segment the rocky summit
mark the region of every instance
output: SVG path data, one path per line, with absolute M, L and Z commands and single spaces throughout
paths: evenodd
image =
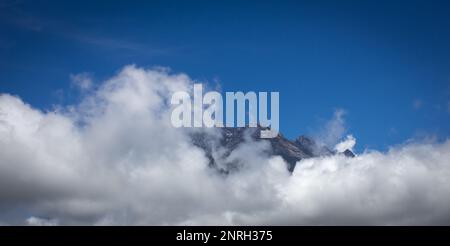
M 194 145 L 204 150 L 207 158 L 209 159 L 209 165 L 224 173 L 227 173 L 239 168 L 240 164 L 233 161 L 227 160 L 232 152 L 243 145 L 263 141 L 269 142 L 268 149 L 263 152 L 270 156 L 280 156 L 287 162 L 287 168 L 291 173 L 294 169 L 297 162 L 303 159 L 308 158 L 331 155 L 340 154 L 350 158 L 355 156 L 353 152 L 348 149 L 341 153 L 331 150 L 325 146 L 319 144 L 311 138 L 305 136 L 301 136 L 292 141 L 279 134 L 274 138 L 270 138 L 266 139 L 260 138 L 260 131 L 266 129 L 261 127 L 252 128 L 246 127 L 231 128 L 225 127 L 220 128 L 212 133 L 207 131 L 197 131 L 190 134 L 191 140 Z

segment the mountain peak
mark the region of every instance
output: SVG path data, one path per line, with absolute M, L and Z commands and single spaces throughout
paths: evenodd
M 269 155 L 277 155 L 282 157 L 287 163 L 287 169 L 291 172 L 293 171 L 297 162 L 303 159 L 321 156 L 333 155 L 336 153 L 325 146 L 319 144 L 311 138 L 303 135 L 292 141 L 286 138 L 280 133 L 275 138 L 261 139 L 260 134 L 261 130 L 265 130 L 269 128 L 259 126 L 253 128 L 247 127 L 228 127 L 218 128 L 220 134 L 212 139 L 206 132 L 202 131 L 195 132 L 191 134 L 192 143 L 205 151 L 206 156 L 210 162 L 210 166 L 216 167 L 221 171 L 227 173 L 232 169 L 236 167 L 236 163 L 228 163 L 227 167 L 218 167 L 217 162 L 218 158 L 225 159 L 230 155 L 232 151 L 239 147 L 241 144 L 245 144 L 247 137 L 254 141 L 268 141 L 270 145 Z M 348 157 L 354 157 L 354 154 L 350 150 L 346 150 L 343 154 Z M 221 156 L 217 156 L 219 152 Z M 221 149 L 221 151 L 216 150 Z

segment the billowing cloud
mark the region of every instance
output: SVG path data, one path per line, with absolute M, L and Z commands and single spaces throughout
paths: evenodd
M 284 224 L 301 225 L 348 225 L 450 224 L 450 140 L 440 143 L 409 143 L 391 148 L 387 153 L 367 151 L 354 158 L 339 155 L 301 160 L 293 173 L 289 173 L 281 157 L 265 155 L 266 142 L 249 142 L 234 150 L 227 158 L 243 164 L 239 171 L 224 175 L 208 167 L 208 160 L 202 150 L 192 145 L 187 134 L 188 129 L 174 129 L 170 123 L 170 97 L 174 91 L 190 90 L 194 82 L 185 74 L 171 74 L 167 70 L 155 69 L 147 70 L 128 65 L 120 73 L 103 83 L 78 104 L 53 111 L 41 111 L 27 104 L 17 97 L 5 94 L 0 95 L 0 224 L 61 225 L 72 224 L 115 225 L 280 225 Z M 334 136 L 342 135 L 342 113 L 337 113 L 328 128 L 336 130 Z M 352 136 L 337 146 L 353 147 L 355 140 Z
M 340 142 L 335 146 L 335 150 L 338 152 L 343 152 L 348 149 L 348 150 L 353 151 L 353 147 L 354 147 L 356 143 L 356 139 L 351 135 L 348 135 L 345 140 L 344 140 Z

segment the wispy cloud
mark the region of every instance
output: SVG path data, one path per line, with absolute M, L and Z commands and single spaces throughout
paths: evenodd
M 107 37 L 103 36 L 89 34 L 86 32 L 75 31 L 67 32 L 63 31 L 59 33 L 65 38 L 77 41 L 81 43 L 95 46 L 99 47 L 103 49 L 107 49 L 137 53 L 144 55 L 167 55 L 174 51 L 173 49 L 165 48 L 156 48 L 150 44 L 146 44 L 128 41 L 123 39 Z
M 91 74 L 84 72 L 86 73 L 72 74 L 71 73 L 70 78 L 73 86 L 83 91 L 85 91 L 91 89 L 93 85 L 93 80 Z
M 423 101 L 419 99 L 415 99 L 413 102 L 412 107 L 413 105 L 413 109 L 417 110 L 421 109 L 423 105 Z
M 115 37 L 107 34 L 102 35 L 97 32 L 86 30 L 65 22 L 61 20 L 45 18 L 34 15 L 27 12 L 21 7 L 21 2 L 16 2 L 18 3 L 4 4 L 3 8 L 6 10 L 4 15 L 0 15 L 1 20 L 23 30 L 49 34 L 64 39 L 78 42 L 82 44 L 93 46 L 102 49 L 107 49 L 119 51 L 124 51 L 132 53 L 138 53 L 144 55 L 169 55 L 178 50 L 172 47 L 159 47 L 154 44 L 149 43 L 135 42 L 125 39 L 122 37 Z
M 334 111 L 332 118 L 326 122 L 323 128 L 318 130 L 319 132 L 316 137 L 319 142 L 324 145 L 331 147 L 335 146 L 344 136 L 347 130 L 345 124 L 345 120 L 344 116 L 348 113 L 344 109 L 338 108 Z

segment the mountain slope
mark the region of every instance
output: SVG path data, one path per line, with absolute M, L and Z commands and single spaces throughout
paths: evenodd
M 297 162 L 302 159 L 321 156 L 332 155 L 337 153 L 324 146 L 321 146 L 310 138 L 303 136 L 298 137 L 294 142 L 286 138 L 281 134 L 274 138 L 268 139 L 263 139 L 259 138 L 261 130 L 266 129 L 261 127 L 253 128 L 225 128 L 219 128 L 219 132 L 216 135 L 203 131 L 194 132 L 190 135 L 192 143 L 196 146 L 204 150 L 209 161 L 210 166 L 217 168 L 222 172 L 227 173 L 239 167 L 239 163 L 230 161 L 223 165 L 218 165 L 219 162 L 223 162 L 231 153 L 243 144 L 253 141 L 257 142 L 262 141 L 270 142 L 269 149 L 266 154 L 271 155 L 277 155 L 282 157 L 288 164 L 287 169 L 291 172 L 293 171 Z M 354 153 L 347 149 L 343 154 L 348 157 L 354 157 Z

